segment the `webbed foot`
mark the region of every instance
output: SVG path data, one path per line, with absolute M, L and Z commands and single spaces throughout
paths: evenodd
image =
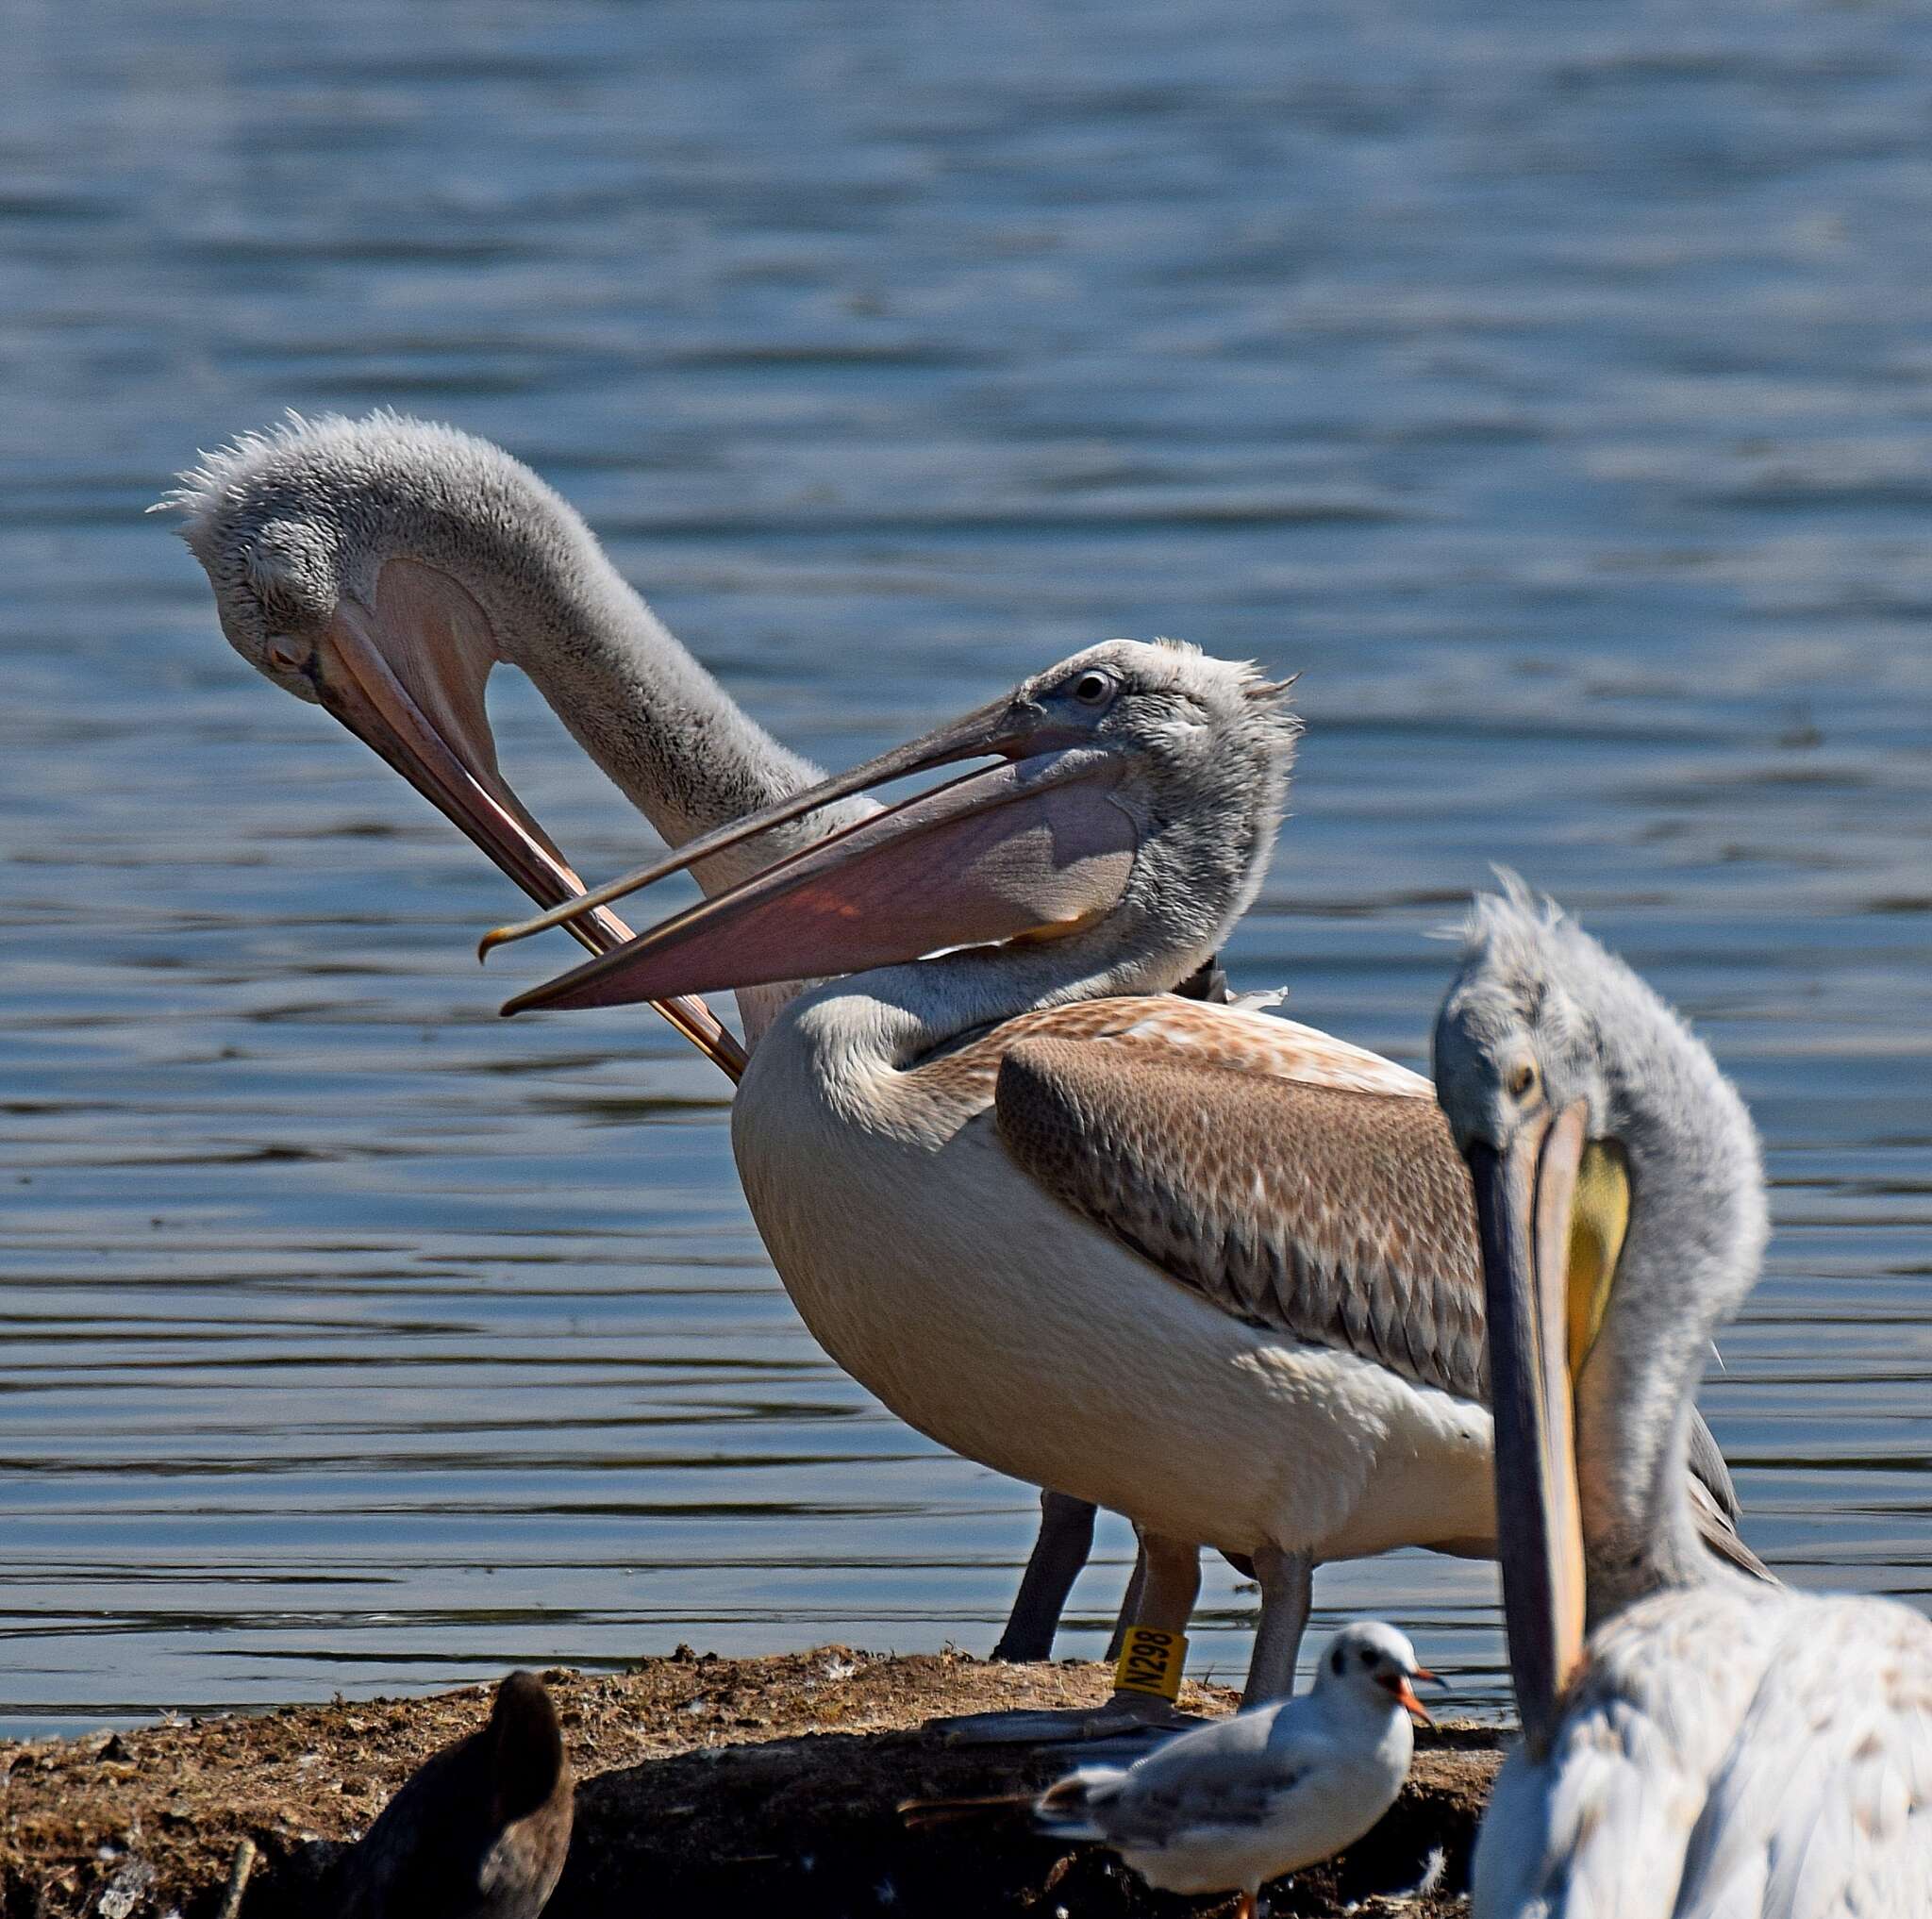
M 934 1720 L 928 1725 L 952 1744 L 1087 1745 L 1102 1741 L 1124 1741 L 1141 1747 L 1204 1723 L 1199 1716 L 1181 1712 L 1165 1699 L 1123 1690 L 1096 1708 L 1021 1710 L 975 1713 Z

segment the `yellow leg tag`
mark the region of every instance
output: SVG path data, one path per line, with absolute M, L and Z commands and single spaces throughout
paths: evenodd
M 1138 1626 L 1129 1628 L 1116 1669 L 1116 1690 L 1160 1697 L 1172 1702 L 1177 1698 L 1189 1644 L 1186 1634 Z

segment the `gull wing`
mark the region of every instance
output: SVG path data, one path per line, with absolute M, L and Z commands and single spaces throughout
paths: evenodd
M 1304 1698 L 1240 1713 L 1191 1729 L 1169 1741 L 1130 1770 L 1108 1803 L 1096 1809 L 1095 1823 L 1109 1844 L 1156 1851 L 1204 1827 L 1241 1827 L 1278 1820 L 1291 1797 L 1341 1758 Z

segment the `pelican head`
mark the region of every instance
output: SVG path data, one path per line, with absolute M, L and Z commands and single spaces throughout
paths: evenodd
M 533 898 L 547 905 L 578 894 L 583 884 L 501 774 L 485 704 L 486 681 L 499 661 L 524 666 L 584 742 L 609 765 L 623 724 L 608 715 L 595 668 L 619 634 L 649 648 L 652 680 L 674 725 L 703 732 L 693 697 L 704 677 L 615 571 L 578 515 L 537 476 L 494 445 L 456 430 L 380 411 L 360 421 L 334 416 L 244 436 L 186 474 L 158 506 L 180 514 L 182 535 L 210 578 L 224 632 L 243 659 L 284 690 L 323 707 L 404 776 Z M 735 1079 L 742 1069 L 743 1052 L 704 1007 L 659 1004 L 658 1010 Z M 572 917 L 571 932 L 593 952 L 618 945 L 629 931 L 608 912 Z M 747 721 L 739 743 L 771 745 Z M 665 813 L 688 813 L 677 793 L 665 793 Z
M 159 504 L 182 515 L 181 534 L 209 576 L 225 635 L 246 661 L 283 689 L 325 709 L 404 776 L 526 889 L 548 900 L 580 892 L 580 882 L 501 776 L 484 701 L 486 680 L 513 635 L 538 639 L 602 596 L 628 593 L 573 509 L 531 473 L 493 445 L 455 430 L 384 412 L 361 420 L 293 418 L 276 431 L 244 436 L 204 460 Z
M 1510 879 L 1504 893 L 1475 901 L 1460 967 L 1434 1029 L 1438 1095 L 1474 1179 L 1487 1294 L 1499 1527 L 1511 1662 L 1530 1749 L 1546 1750 L 1559 1694 L 1580 1658 L 1586 1620 L 1652 1586 L 1700 1574 L 1705 1560 L 1684 1510 L 1684 1461 L 1692 1391 L 1711 1332 L 1754 1280 L 1766 1231 L 1761 1175 L 1749 1115 L 1706 1048 L 1643 980 L 1556 909 Z
M 900 778 L 973 759 L 993 761 L 836 832 L 599 960 L 512 1001 L 507 1009 L 610 1005 L 663 995 L 665 978 L 702 978 L 713 989 L 856 972 L 955 947 L 1059 940 L 1101 922 L 1178 979 L 1201 961 L 1257 890 L 1283 807 L 1299 726 L 1277 686 L 1248 665 L 1216 660 L 1177 642 L 1113 640 L 1084 650 L 958 721 L 679 849 L 677 853 L 535 919 L 487 937 L 484 949 L 618 897 L 814 809 Z

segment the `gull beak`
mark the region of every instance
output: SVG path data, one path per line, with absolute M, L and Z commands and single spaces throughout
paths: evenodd
M 1059 937 L 1101 918 L 1120 901 L 1138 844 L 1133 821 L 1112 795 L 1123 766 L 1118 756 L 1081 743 L 1033 710 L 1004 700 L 737 824 L 691 843 L 672 857 L 528 923 L 490 935 L 483 949 L 640 887 L 840 798 L 921 772 L 991 755 L 1001 763 L 965 774 L 831 835 L 609 953 L 510 1001 L 504 1010 L 615 1005 L 646 997 L 858 972 L 955 946 Z
M 1427 1668 L 1417 1667 L 1412 1674 L 1384 1677 L 1380 1681 L 1417 1724 L 1434 1726 L 1433 1718 L 1414 1692 L 1412 1682 L 1417 1680 L 1438 1685 L 1446 1683 Z
M 1539 1114 L 1520 1126 L 1502 1152 L 1476 1142 L 1466 1150 L 1474 1181 L 1487 1298 L 1498 1539 L 1510 1662 L 1525 1743 L 1536 1760 L 1546 1756 L 1557 1723 L 1558 1700 L 1582 1658 L 1585 1609 L 1584 1562 L 1573 1425 L 1573 1352 L 1569 1293 L 1572 1219 L 1578 1171 L 1584 1153 L 1585 1110 L 1580 1102 L 1557 1114 Z
M 413 562 L 391 560 L 383 568 L 374 609 L 345 597 L 331 614 L 304 667 L 319 703 L 451 820 L 519 887 L 542 905 L 568 901 L 582 892 L 582 882 L 499 774 L 482 693 L 491 659 L 483 611 L 455 580 Z M 743 1050 L 700 1001 L 659 1003 L 658 1010 L 735 1081 L 743 1070 Z M 566 923 L 579 942 L 593 953 L 608 951 L 632 937 L 623 920 L 604 909 L 573 912 Z
M 1402 1677 L 1395 1690 L 1395 1698 L 1407 1711 L 1414 1722 L 1423 1725 L 1433 1725 L 1433 1718 L 1415 1693 L 1408 1677 Z M 1433 1678 L 1433 1675 L 1419 1671 L 1415 1677 L 1422 1678 Z

